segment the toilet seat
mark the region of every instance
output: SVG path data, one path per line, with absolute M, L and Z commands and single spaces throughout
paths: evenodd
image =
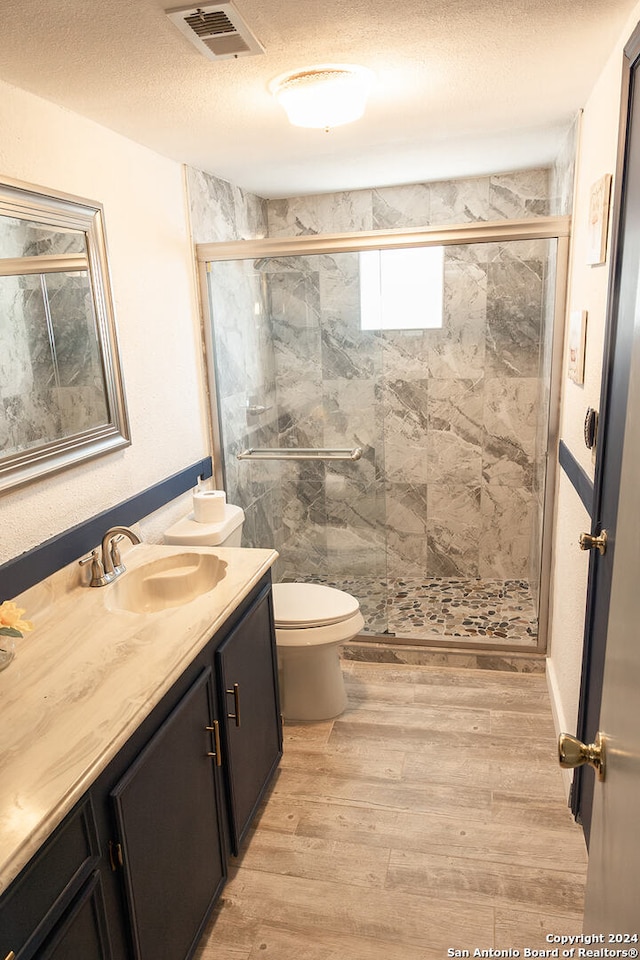
M 337 623 L 320 626 L 300 628 L 284 628 L 276 625 L 276 643 L 278 648 L 286 647 L 287 649 L 309 647 L 318 647 L 342 644 L 356 636 L 364 627 L 364 619 L 358 610 L 355 615 Z
M 351 595 L 337 589 L 317 584 L 295 582 L 273 584 L 274 617 L 276 628 L 286 630 L 301 630 L 325 627 L 358 618 L 360 608 L 358 600 Z

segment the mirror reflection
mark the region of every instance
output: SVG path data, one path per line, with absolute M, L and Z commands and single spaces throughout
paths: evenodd
M 128 431 L 109 288 L 100 208 L 72 198 L 48 197 L 0 183 L 0 209 L 10 207 L 12 211 L 0 216 L 0 490 L 128 443 Z

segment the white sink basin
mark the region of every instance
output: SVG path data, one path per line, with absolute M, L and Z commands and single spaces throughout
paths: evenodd
M 149 562 L 122 574 L 116 581 L 105 588 L 105 603 L 110 610 L 125 610 L 136 613 L 150 613 L 185 604 L 214 588 L 225 577 L 227 564 L 214 554 L 193 552 L 171 554 Z

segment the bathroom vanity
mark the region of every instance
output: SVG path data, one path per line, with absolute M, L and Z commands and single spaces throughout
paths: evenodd
M 62 589 L 36 623 L 37 630 L 21 642 L 15 663 L 0 676 L 2 706 L 0 813 L 0 958 L 59 960 L 182 960 L 191 955 L 226 878 L 229 857 L 236 854 L 282 754 L 270 569 L 277 555 L 273 551 L 201 548 L 189 554 L 217 555 L 222 564 L 216 585 L 179 606 L 149 611 L 126 609 L 112 587 Z M 184 557 L 184 548 L 140 545 L 127 554 L 133 584 L 136 569 L 168 556 Z

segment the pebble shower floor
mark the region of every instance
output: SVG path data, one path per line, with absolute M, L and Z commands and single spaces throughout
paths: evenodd
M 365 633 L 424 642 L 435 641 L 454 644 L 461 641 L 535 647 L 537 640 L 537 615 L 528 581 L 473 578 L 397 578 L 389 579 L 357 577 L 337 580 L 306 578 L 308 582 L 317 582 L 346 591 L 358 598 L 365 621 Z

